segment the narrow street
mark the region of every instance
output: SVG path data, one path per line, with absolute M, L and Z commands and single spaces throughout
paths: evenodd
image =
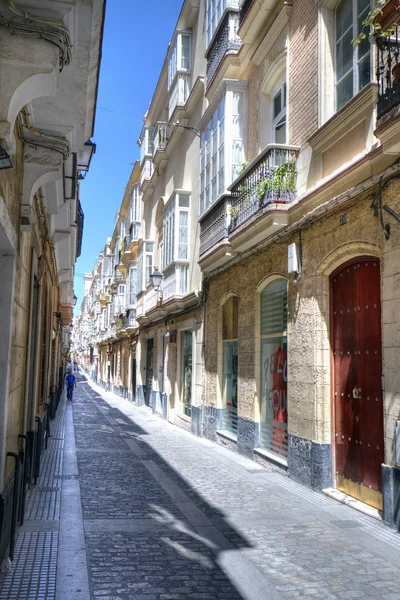
M 80 377 L 73 401 L 66 403 L 64 395 L 55 420 L 51 424 L 51 436 L 43 461 L 39 482 L 29 495 L 24 525 L 18 530 L 15 560 L 0 592 L 0 600 L 87 600 L 97 598 L 108 600 L 218 600 L 339 599 L 398 600 L 400 593 L 398 570 L 400 559 L 400 535 L 378 521 L 293 482 L 278 470 L 265 468 L 227 450 L 170 425 L 150 412 L 148 408 L 138 408 L 110 393 L 100 392 Z

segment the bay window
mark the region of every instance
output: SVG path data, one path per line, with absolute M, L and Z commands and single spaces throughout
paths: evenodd
M 131 203 L 130 208 L 130 219 L 131 223 L 140 223 L 140 202 L 141 198 L 140 193 L 140 185 L 135 183 L 132 187 Z
M 153 146 L 154 128 L 150 127 L 144 127 L 141 134 L 140 143 L 140 159 L 141 165 L 146 157 L 153 157 Z
M 136 301 L 137 279 L 137 267 L 132 265 L 129 269 L 129 293 L 128 302 L 129 306 L 133 306 L 136 305 Z
M 125 312 L 125 305 L 126 289 L 126 285 L 124 284 L 119 284 L 117 290 L 117 313 L 121 313 Z
M 352 45 L 351 40 L 357 37 L 362 30 L 362 23 L 367 16 L 371 8 L 371 0 L 340 0 L 336 6 L 335 15 L 335 56 L 336 84 L 336 109 L 339 109 L 371 81 L 371 47 L 368 35 L 360 44 Z
M 189 221 L 190 195 L 187 193 L 176 192 L 173 197 L 168 203 L 164 210 L 163 233 L 163 268 L 166 269 L 174 262 L 182 260 L 186 262 L 189 258 Z
M 117 266 L 118 266 L 120 261 L 119 260 L 120 243 L 120 239 L 118 236 L 115 241 L 114 254 L 114 265 Z
M 137 293 L 145 290 L 150 283 L 150 277 L 153 271 L 153 263 L 154 247 L 154 243 L 146 241 L 147 242 L 143 242 L 139 249 L 138 253 L 137 270 Z
M 206 0 L 206 46 L 208 47 L 219 24 L 226 8 L 239 8 L 239 0 Z
M 242 164 L 245 160 L 247 104 L 246 82 L 225 82 L 226 90 L 218 105 L 214 109 L 201 135 L 200 154 L 200 184 L 199 211 L 201 215 L 217 200 L 219 196 L 226 192 L 227 188 L 238 175 Z
M 178 72 L 189 73 L 191 66 L 191 35 L 186 32 L 178 32 L 172 42 L 168 60 L 168 88 L 170 89 Z

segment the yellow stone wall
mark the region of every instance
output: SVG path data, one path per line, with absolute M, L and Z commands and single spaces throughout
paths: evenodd
M 258 420 L 257 367 L 260 355 L 256 353 L 257 291 L 263 279 L 275 276 L 289 277 L 288 318 L 288 361 L 289 433 L 321 443 L 332 443 L 332 409 L 330 387 L 329 276 L 332 271 L 345 262 L 357 256 L 374 255 L 381 258 L 383 345 L 383 365 L 386 382 L 386 392 L 384 396 L 385 416 L 385 461 L 392 463 L 392 439 L 395 419 L 400 416 L 400 225 L 388 215 L 384 219 L 391 224 L 391 238 L 386 241 L 378 220 L 371 209 L 371 194 L 350 202 L 334 213 L 307 226 L 302 232 L 303 274 L 299 283 L 293 283 L 293 276 L 287 274 L 287 248 L 289 243 L 299 241 L 298 233 L 283 238 L 269 247 L 258 251 L 211 278 L 206 313 L 206 378 L 205 399 L 207 404 L 216 406 L 220 397 L 218 369 L 223 357 L 218 341 L 220 304 L 231 292 L 239 297 L 238 345 L 239 357 L 238 415 L 246 419 Z M 400 214 L 400 183 L 394 179 L 384 193 L 383 202 Z M 344 211 L 347 215 L 347 225 L 340 226 L 339 217 Z

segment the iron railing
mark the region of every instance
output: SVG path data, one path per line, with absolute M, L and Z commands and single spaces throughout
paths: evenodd
M 228 210 L 230 217 L 230 223 L 228 229 L 230 233 L 268 205 L 275 203 L 280 204 L 290 204 L 295 197 L 296 175 L 296 161 L 298 150 L 293 148 L 280 145 L 269 145 L 241 174 L 230 188 L 232 193 L 231 204 Z
M 228 12 L 224 18 L 220 26 L 215 38 L 207 55 L 207 61 L 206 76 L 207 86 L 209 86 L 215 75 L 221 62 L 227 53 L 236 53 L 240 48 L 242 44 L 241 40 L 237 35 L 237 31 L 239 24 L 239 14 L 236 12 Z
M 377 115 L 378 119 L 382 117 L 395 107 L 400 105 L 400 43 L 398 30 L 395 35 L 388 37 L 377 37 L 376 41 L 378 52 L 377 69 L 378 91 L 378 98 Z
M 158 123 L 154 129 L 153 147 L 154 155 L 159 150 L 165 150 L 168 141 L 170 136 L 169 128 L 166 123 Z
M 219 242 L 228 237 L 227 222 L 227 204 L 226 199 L 224 196 L 210 211 L 200 223 L 200 247 L 199 254 L 202 255 Z

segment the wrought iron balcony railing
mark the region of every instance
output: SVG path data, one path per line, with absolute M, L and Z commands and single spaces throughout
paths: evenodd
M 170 134 L 168 125 L 165 123 L 158 123 L 154 129 L 154 136 L 153 141 L 154 155 L 159 150 L 165 150 Z
M 227 201 L 224 196 L 210 211 L 200 223 L 200 247 L 199 254 L 202 255 L 219 242 L 228 237 L 227 220 Z
M 400 44 L 399 33 L 397 30 L 395 36 L 385 37 L 378 37 L 376 40 L 378 51 L 377 72 L 378 86 L 378 100 L 377 115 L 378 119 L 382 117 L 395 107 L 400 105 Z
M 220 26 L 213 42 L 207 55 L 207 63 L 206 74 L 207 86 L 209 86 L 223 59 L 228 53 L 236 53 L 240 48 L 242 44 L 241 40 L 237 35 L 237 31 L 239 24 L 239 14 L 236 12 L 227 12 Z
M 268 145 L 260 154 L 243 172 L 230 187 L 232 193 L 231 204 L 228 210 L 230 217 L 229 234 L 257 213 L 261 211 L 267 206 L 273 204 L 289 204 L 295 198 L 296 182 L 296 160 L 299 148 L 281 145 Z

